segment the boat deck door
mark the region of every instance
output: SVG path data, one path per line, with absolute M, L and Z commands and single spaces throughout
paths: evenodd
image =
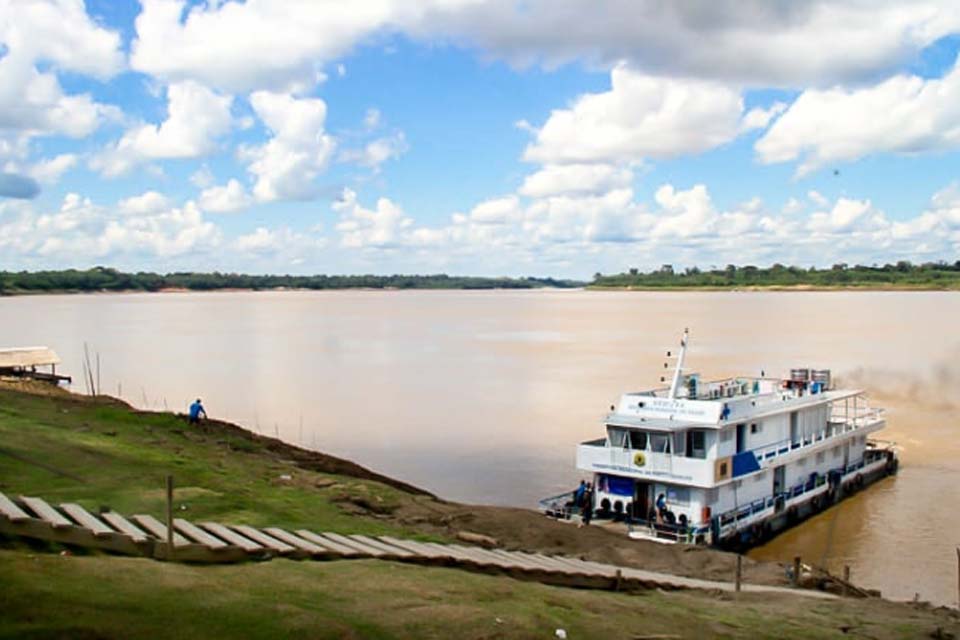
M 645 520 L 648 518 L 649 512 L 653 504 L 651 497 L 652 487 L 651 483 L 637 480 L 634 485 L 633 514 L 635 518 Z

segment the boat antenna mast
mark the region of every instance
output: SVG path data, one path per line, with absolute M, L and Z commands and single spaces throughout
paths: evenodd
M 677 358 L 677 362 L 669 392 L 669 398 L 676 399 L 681 377 L 689 338 L 689 329 L 685 328 L 680 344 L 680 351 Z

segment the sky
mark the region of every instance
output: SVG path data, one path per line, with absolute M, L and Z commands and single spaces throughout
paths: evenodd
M 960 4 L 954 0 L 417 0 L 246 0 L 0 0 L 0 270 L 112 267 L 128 270 L 270 273 L 435 273 L 583 278 L 635 268 L 790 264 L 810 266 L 958 260 L 960 244 Z

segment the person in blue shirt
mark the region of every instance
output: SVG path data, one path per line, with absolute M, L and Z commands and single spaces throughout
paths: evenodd
M 195 424 L 199 422 L 201 415 L 206 420 L 207 415 L 202 405 L 201 400 L 198 398 L 189 408 L 189 421 L 191 424 Z

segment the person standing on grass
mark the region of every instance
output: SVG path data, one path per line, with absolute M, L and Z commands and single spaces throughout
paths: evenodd
M 192 424 L 197 424 L 200 420 L 201 414 L 204 420 L 208 417 L 202 405 L 201 399 L 198 398 L 189 408 L 189 422 Z

